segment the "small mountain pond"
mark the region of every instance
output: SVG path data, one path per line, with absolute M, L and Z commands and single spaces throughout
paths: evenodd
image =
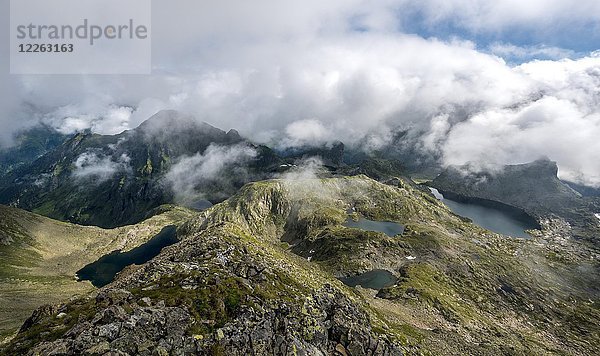
M 383 288 L 388 287 L 396 283 L 397 279 L 393 274 L 386 270 L 378 270 L 372 270 L 355 276 L 340 278 L 340 281 L 349 286 L 354 287 L 358 285 L 362 286 L 364 288 L 368 288 L 378 290 Z
M 360 217 L 358 221 L 355 221 L 350 218 L 347 219 L 343 226 L 350 228 L 356 228 L 369 231 L 382 232 L 389 236 L 393 237 L 397 235 L 402 234 L 404 230 L 404 226 L 394 222 L 384 221 L 376 221 L 370 220 Z
M 95 287 L 102 287 L 112 282 L 116 275 L 127 266 L 134 264 L 143 264 L 159 254 L 163 248 L 178 242 L 176 235 L 176 226 L 167 226 L 147 242 L 127 252 L 115 251 L 80 269 L 76 274 L 79 280 L 89 280 Z

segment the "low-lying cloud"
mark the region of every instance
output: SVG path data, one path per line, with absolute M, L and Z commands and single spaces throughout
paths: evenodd
M 111 156 L 107 156 L 97 153 L 91 152 L 87 152 L 80 155 L 76 160 L 74 169 L 72 173 L 73 177 L 78 180 L 92 179 L 96 182 L 103 182 L 110 179 L 116 174 L 120 172 L 127 172 L 131 170 L 130 159 L 127 154 L 123 154 L 115 160 Z
M 298 161 L 288 170 L 279 176 L 288 192 L 292 200 L 303 201 L 308 197 L 327 200 L 335 199 L 339 199 L 331 188 L 326 187 L 319 178 L 321 174 L 326 173 L 322 160 L 318 157 L 308 157 Z
M 546 156 L 558 162 L 561 178 L 594 186 L 600 185 L 600 166 L 596 163 L 600 145 L 597 138 L 600 132 L 600 57 L 590 57 L 575 61 L 566 60 L 559 62 L 550 61 L 527 63 L 515 68 L 540 82 L 540 97 L 505 107 L 490 107 L 474 113 L 466 120 L 451 126 L 447 120 L 439 119 L 436 125 L 432 125 L 432 131 L 439 130 L 437 146 L 442 152 L 445 164 L 462 164 L 468 162 L 486 162 L 490 164 L 514 164 L 527 162 Z
M 181 157 L 166 174 L 165 180 L 172 190 L 178 203 L 190 205 L 200 200 L 209 198 L 216 199 L 225 197 L 232 192 L 235 182 L 243 182 L 247 180 L 247 163 L 257 155 L 256 149 L 244 144 L 229 146 L 221 146 L 212 144 L 202 153 L 187 157 Z

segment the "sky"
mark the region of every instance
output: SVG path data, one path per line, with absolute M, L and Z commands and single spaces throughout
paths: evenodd
M 67 134 L 89 128 L 98 133 L 113 134 L 135 127 L 160 109 L 177 109 L 223 129 L 233 128 L 254 141 L 279 146 L 318 144 L 339 140 L 368 151 L 386 146 L 395 130 L 413 130 L 420 139 L 415 143 L 423 152 L 441 157 L 443 165 L 482 162 L 488 164 L 517 164 L 545 157 L 558 161 L 561 178 L 599 187 L 600 169 L 597 158 L 600 146 L 600 7 L 598 0 L 494 0 L 379 0 L 283 1 L 279 0 L 235 1 L 152 0 L 152 75 L 10 75 L 7 54 L 9 30 L 8 0 L 1 0 L 0 21 L 3 28 L 0 82 L 0 144 L 10 145 L 15 132 L 45 121 Z

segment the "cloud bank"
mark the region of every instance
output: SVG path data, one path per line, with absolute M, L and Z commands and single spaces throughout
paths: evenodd
M 420 150 L 441 157 L 444 165 L 484 160 L 494 164 L 515 164 L 546 156 L 559 163 L 561 177 L 600 186 L 600 166 L 593 162 L 599 147 L 600 57 L 597 52 L 579 54 L 600 38 L 600 2 L 584 0 L 574 5 L 567 0 L 503 1 L 464 0 L 411 2 L 403 0 L 371 2 L 358 0 L 308 1 L 297 3 L 261 0 L 250 4 L 227 1 L 217 3 L 190 1 L 153 1 L 153 38 L 155 75 L 149 76 L 111 76 L 59 77 L 30 76 L 11 77 L 8 99 L 0 99 L 6 117 L 18 116 L 48 122 L 65 132 L 91 128 L 96 132 L 110 134 L 134 127 L 160 109 L 176 109 L 193 114 L 199 119 L 222 128 L 235 128 L 251 139 L 276 146 L 320 144 L 336 140 L 368 150 L 386 147 L 394 130 L 411 130 L 419 135 Z M 527 33 L 529 42 L 511 43 L 518 33 Z M 189 166 L 202 166 L 207 157 L 201 156 Z M 512 65 L 516 57 L 526 61 Z M 189 184 L 182 183 L 181 191 L 186 191 Z M 485 37 L 492 41 L 478 42 Z

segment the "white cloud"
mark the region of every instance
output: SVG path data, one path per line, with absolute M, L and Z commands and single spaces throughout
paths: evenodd
M 285 132 L 289 139 L 284 144 L 288 146 L 316 145 L 321 144 L 333 139 L 335 138 L 323 124 L 323 123 L 315 119 L 308 119 L 296 121 L 290 124 L 285 128 Z
M 490 45 L 489 49 L 492 54 L 505 58 L 512 58 L 522 60 L 530 60 L 542 57 L 548 59 L 557 60 L 576 57 L 577 53 L 572 50 L 551 46 L 542 45 L 530 46 L 517 46 L 512 44 L 498 43 Z
M 133 112 L 132 107 L 118 106 L 110 104 L 106 106 L 100 104 L 86 105 L 87 104 L 79 105 L 69 104 L 58 108 L 42 116 L 40 120 L 56 128 L 61 133 L 68 134 L 89 129 L 96 133 L 110 135 L 120 133 L 130 127 L 129 122 Z
M 92 178 L 97 182 L 102 182 L 109 179 L 119 172 L 125 172 L 131 169 L 130 164 L 130 159 L 127 154 L 123 154 L 114 161 L 110 156 L 106 156 L 92 152 L 87 152 L 80 155 L 75 162 L 75 168 L 72 174 L 77 179 L 83 179 Z
M 477 51 L 477 44 L 459 39 L 446 42 L 396 32 L 409 20 L 421 18 L 424 25 L 433 27 L 446 21 L 474 33 L 499 33 L 524 28 L 536 32 L 577 31 L 581 24 L 597 26 L 600 19 L 600 1 L 583 0 L 575 6 L 567 0 L 498 1 L 470 0 L 409 2 L 405 0 L 368 1 L 360 0 L 305 1 L 301 3 L 263 0 L 248 3 L 189 1 L 153 2 L 153 31 L 156 72 L 153 76 L 20 76 L 12 78 L 7 98 L 0 98 L 0 104 L 23 116 L 22 102 L 27 102 L 44 117 L 69 132 L 89 127 L 99 133 L 114 133 L 134 127 L 160 109 L 171 108 L 194 114 L 198 119 L 222 128 L 235 128 L 251 139 L 270 144 L 304 144 L 339 139 L 350 145 L 360 143 L 368 149 L 381 148 L 390 140 L 392 129 L 400 128 L 423 132 L 422 147 L 442 154 L 446 164 L 482 159 L 505 163 L 546 155 L 558 161 L 563 175 L 577 175 L 587 182 L 596 182 L 600 168 L 590 160 L 597 150 L 600 74 L 600 57 L 591 55 L 573 60 L 531 61 L 515 67 L 507 64 L 500 56 L 529 56 L 542 54 L 549 58 L 561 58 L 570 52 L 544 44 L 521 47 L 502 42 L 491 47 L 492 54 Z
M 528 162 L 546 156 L 558 162 L 561 178 L 568 179 L 596 186 L 600 185 L 600 170 L 597 164 L 597 152 L 600 152 L 600 142 L 597 138 L 600 133 L 600 113 L 584 113 L 571 101 L 549 96 L 515 109 L 489 110 L 455 126 L 442 147 L 446 164 L 463 164 L 470 161 L 494 164 L 512 164 Z
M 293 200 L 303 201 L 309 196 L 327 200 L 334 199 L 339 199 L 331 189 L 325 186 L 322 180 L 318 179 L 320 174 L 324 172 L 323 163 L 321 159 L 317 157 L 309 157 L 300 161 L 290 169 L 279 176 L 283 184 L 289 193 Z
M 317 157 L 309 157 L 300 161 L 289 170 L 282 174 L 279 178 L 280 178 L 286 181 L 286 184 L 293 184 L 298 181 L 314 180 L 318 178 L 318 174 L 324 172 L 323 163 L 321 159 Z
M 257 153 L 253 148 L 243 144 L 231 146 L 220 146 L 212 144 L 203 152 L 190 157 L 181 157 L 178 162 L 174 164 L 166 174 L 166 181 L 171 187 L 175 195 L 176 200 L 183 204 L 193 204 L 196 200 L 205 199 L 209 194 L 213 196 L 218 192 L 212 191 L 210 192 L 202 191 L 201 187 L 208 190 L 207 183 L 215 183 L 221 188 L 229 184 L 228 180 L 240 178 L 247 174 L 244 164 L 257 155 Z M 237 165 L 235 175 L 236 176 L 227 178 L 223 176 L 224 171 Z
M 450 130 L 451 126 L 448 114 L 442 114 L 431 119 L 429 131 L 422 137 L 422 142 L 425 149 L 431 151 L 435 151 L 439 150 L 439 143 L 444 141 L 445 138 Z

